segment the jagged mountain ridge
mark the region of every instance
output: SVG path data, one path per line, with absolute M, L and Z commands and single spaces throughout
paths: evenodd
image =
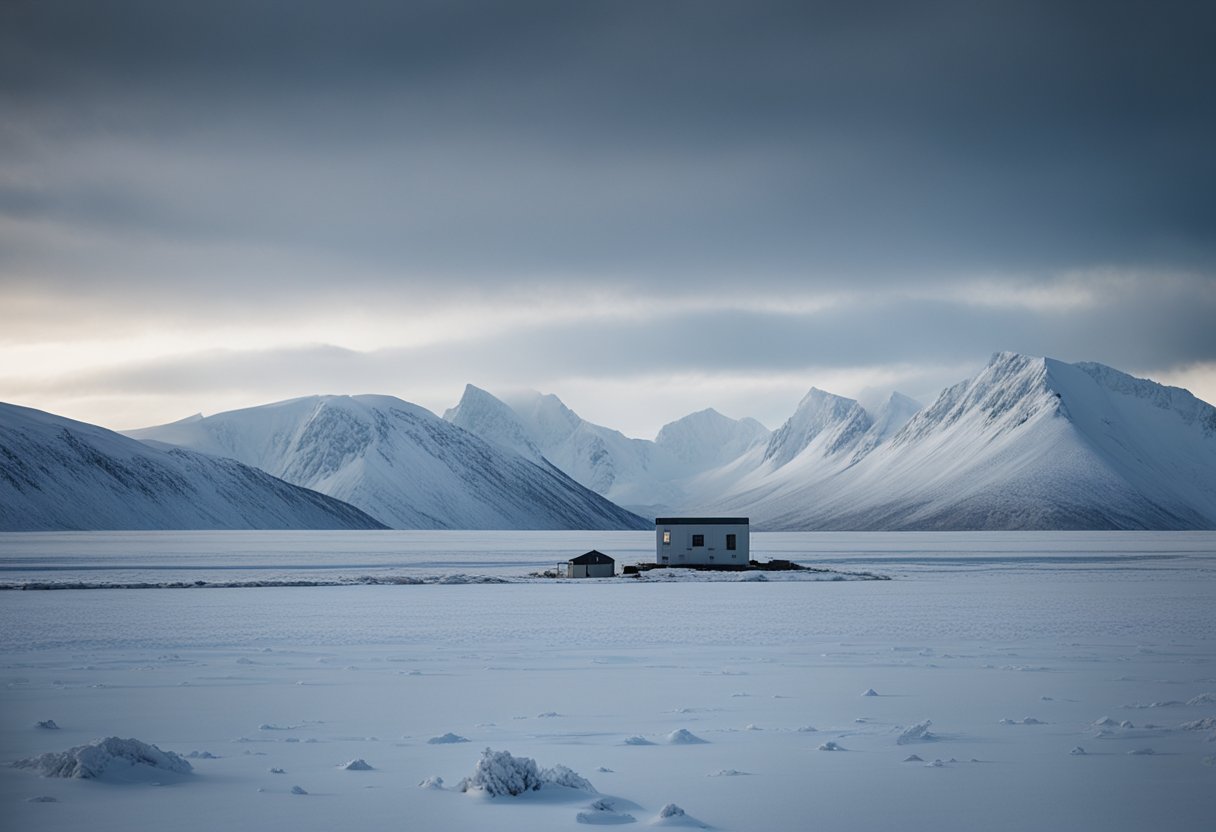
M 1072 364 L 1002 352 L 975 377 L 950 387 L 888 439 L 839 470 L 821 467 L 793 476 L 784 470 L 747 482 L 706 509 L 751 514 L 758 526 L 773 529 L 1161 529 L 1216 528 L 1216 409 L 1178 388 L 1167 388 L 1097 364 Z
M 142 529 L 382 529 L 383 525 L 356 508 L 316 492 L 290 484 L 250 466 L 178 448 L 158 449 L 99 427 L 28 408 L 0 403 L 0 531 Z
M 646 527 L 646 522 L 575 482 L 543 458 L 532 459 L 481 438 L 413 404 L 388 396 L 311 396 L 129 432 L 133 438 L 160 441 L 239 460 L 287 480 L 345 500 L 394 528 L 527 529 L 601 529 Z

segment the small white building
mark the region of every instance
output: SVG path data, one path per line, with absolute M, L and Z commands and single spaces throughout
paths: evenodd
M 613 577 L 615 573 L 615 560 L 595 549 L 585 554 L 572 559 L 567 562 L 567 578 L 584 578 Z
M 656 563 L 662 566 L 703 565 L 747 567 L 750 558 L 749 537 L 749 517 L 668 517 L 656 519 Z

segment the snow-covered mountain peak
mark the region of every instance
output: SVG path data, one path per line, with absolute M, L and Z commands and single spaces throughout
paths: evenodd
M 764 455 L 764 461 L 771 461 L 773 468 L 781 467 L 803 453 L 814 443 L 823 457 L 832 456 L 854 445 L 871 427 L 873 421 L 857 401 L 829 393 L 813 387 L 801 401 L 793 415 L 772 435 Z
M 494 444 L 519 454 L 535 462 L 543 460 L 543 454 L 530 437 L 529 432 L 515 412 L 506 404 L 488 392 L 471 384 L 466 384 L 461 400 L 456 406 L 445 411 L 443 419 Z
M 689 473 L 696 473 L 711 467 L 723 464 L 740 456 L 754 446 L 768 440 L 770 432 L 756 420 L 749 418 L 736 420 L 725 416 L 710 407 L 662 426 L 654 443 L 688 467 Z

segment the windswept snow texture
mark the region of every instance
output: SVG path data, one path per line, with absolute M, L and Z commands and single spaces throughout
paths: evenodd
M 916 413 L 894 434 L 889 421 L 871 420 L 855 403 L 812 390 L 789 422 L 774 434 L 761 464 L 737 482 L 736 489 L 705 508 L 706 512 L 749 515 L 757 528 L 774 530 L 1216 529 L 1216 409 L 1181 389 L 1166 387 L 1095 364 L 1072 364 L 1002 352 L 978 376 L 945 390 L 933 405 Z M 887 404 L 897 422 L 911 407 L 895 399 Z
M 137 439 L 163 442 L 234 459 L 354 505 L 391 527 L 402 529 L 639 529 L 649 523 L 585 488 L 536 455 L 525 456 L 501 443 L 491 443 L 419 407 L 386 395 L 308 397 L 130 432 Z
M 102 428 L 23 407 L 0 403 L 0 531 L 162 529 L 375 529 L 384 527 L 358 509 L 319 493 L 290 484 L 246 465 L 180 449 L 158 449 Z

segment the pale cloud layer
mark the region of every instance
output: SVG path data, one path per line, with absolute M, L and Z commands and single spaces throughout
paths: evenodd
M 777 426 L 811 385 L 850 395 L 896 389 L 925 399 L 1004 349 L 1105 363 L 1216 397 L 1216 109 L 1212 11 L 1201 4 L 1071 3 L 469 3 L 293 2 L 178 4 L 133 0 L 103 5 L 15 0 L 0 9 L 0 398 L 122 428 L 310 393 L 388 392 L 441 412 L 469 381 L 495 391 L 525 386 L 559 394 L 585 416 L 640 436 L 706 405 Z

